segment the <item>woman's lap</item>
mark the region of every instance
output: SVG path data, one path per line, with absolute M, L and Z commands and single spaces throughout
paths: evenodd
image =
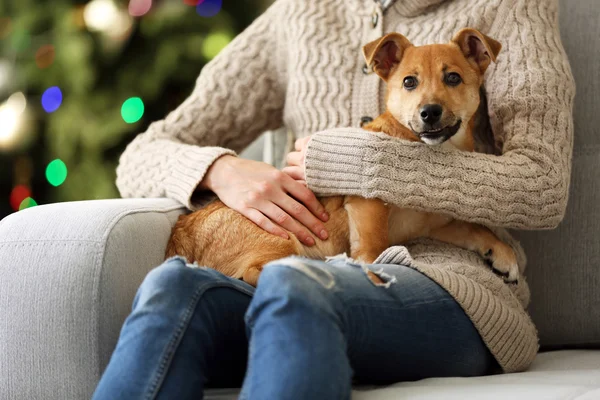
M 311 295 L 306 297 L 323 300 L 322 305 L 313 301 L 313 307 L 331 308 L 339 317 L 346 342 L 346 349 L 353 371 L 354 379 L 367 383 L 380 383 L 421 379 L 436 376 L 475 376 L 495 372 L 497 364 L 470 320 L 456 301 L 441 287 L 429 278 L 412 268 L 401 265 L 372 265 L 363 267 L 344 258 L 335 258 L 327 262 L 295 258 L 288 258 L 271 263 L 263 272 L 266 279 L 269 274 L 280 275 L 269 286 L 281 286 L 288 282 L 293 282 L 288 290 L 293 293 L 295 286 L 300 294 L 318 290 L 323 296 Z M 382 278 L 385 284 L 375 284 L 370 279 L 363 268 L 367 268 Z M 273 270 L 284 268 L 287 272 Z M 257 292 L 261 290 L 261 280 Z
M 324 361 L 318 358 L 328 357 L 348 364 L 348 371 L 340 370 L 338 374 L 343 382 L 346 371 L 360 383 L 381 383 L 437 376 L 469 376 L 489 373 L 496 364 L 467 316 L 445 290 L 419 272 L 407 267 L 395 265 L 370 266 L 376 271 L 383 269 L 386 285 L 376 286 L 358 265 L 339 259 L 324 262 L 295 258 L 278 260 L 265 267 L 257 289 L 210 269 L 187 266 L 182 259 L 173 258 L 151 272 L 140 287 L 134 302 L 134 311 L 126 321 L 116 350 L 97 390 L 97 398 L 113 398 L 116 391 L 123 392 L 130 381 L 114 383 L 125 373 L 140 370 L 140 376 L 135 382 L 147 396 L 184 398 L 189 393 L 203 389 L 205 385 L 238 386 L 246 369 L 249 336 L 252 343 L 244 391 L 249 398 L 265 396 L 264 385 L 276 379 L 273 374 L 285 375 L 287 367 L 290 374 L 286 379 L 295 379 L 297 368 L 312 369 L 311 380 L 318 383 L 319 376 L 329 377 L 335 367 L 323 369 Z M 322 341 L 327 347 L 320 353 L 317 341 Z M 271 387 L 271 394 L 287 388 Z M 276 359 L 268 358 L 269 348 Z M 338 347 L 337 352 L 331 352 L 328 347 Z M 296 394 L 303 388 L 294 388 Z M 206 371 L 202 375 L 194 370 Z

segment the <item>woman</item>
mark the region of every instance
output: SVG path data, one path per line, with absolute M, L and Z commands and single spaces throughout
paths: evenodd
M 327 218 L 315 196 L 345 194 L 378 197 L 397 206 L 448 214 L 458 219 L 504 228 L 549 229 L 561 222 L 567 202 L 573 132 L 572 111 L 574 84 L 557 28 L 557 0 L 324 0 L 318 1 L 278 0 L 203 70 L 190 97 L 164 120 L 156 122 L 132 142 L 121 158 L 117 183 L 123 197 L 172 197 L 194 210 L 216 196 L 272 234 L 285 235 L 284 227 L 310 246 L 309 230 L 320 236 Z M 206 268 L 192 268 L 176 257 L 151 272 L 140 287 L 116 349 L 95 394 L 96 399 L 162 398 L 181 399 L 201 397 L 205 386 L 235 386 L 243 383 L 242 399 L 349 399 L 352 382 L 385 383 L 441 376 L 470 376 L 526 370 L 538 351 L 536 330 L 525 310 L 530 294 L 522 275 L 517 284 L 506 284 L 474 253 L 428 239 L 387 250 L 370 269 L 386 272 L 387 285 L 375 286 L 355 264 L 341 257 L 327 263 L 300 259 L 283 259 L 264 269 L 257 289 Z M 452 151 L 396 140 L 383 140 L 360 129 L 360 123 L 383 112 L 383 84 L 363 63 L 360 48 L 391 30 L 401 32 L 415 44 L 447 42 L 457 30 L 468 25 L 502 42 L 503 52 L 486 77 L 489 112 L 498 155 Z M 283 172 L 263 163 L 239 159 L 235 155 L 263 131 L 286 125 L 299 138 Z M 496 234 L 516 248 L 523 273 L 523 251 L 502 228 Z

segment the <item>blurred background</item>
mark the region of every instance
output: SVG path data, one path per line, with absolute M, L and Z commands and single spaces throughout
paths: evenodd
M 115 170 L 119 157 L 126 145 L 152 121 L 163 118 L 188 96 L 202 67 L 210 60 L 270 4 L 271 0 L 52 0 L 0 0 L 0 218 L 24 208 L 53 202 L 120 197 L 115 186 Z

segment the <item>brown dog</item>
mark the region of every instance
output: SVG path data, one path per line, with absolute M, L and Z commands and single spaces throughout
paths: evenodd
M 390 245 L 397 245 L 418 237 L 429 237 L 477 252 L 490 263 L 491 267 L 509 282 L 517 281 L 518 269 L 513 249 L 498 239 L 487 227 L 455 220 L 447 216 L 400 208 L 386 204 L 379 200 L 348 196 L 320 198 L 330 217 L 325 224 L 330 239 L 324 241 L 313 235 L 316 245 L 312 247 L 304 246 L 291 232 L 289 240 L 268 233 L 240 214 L 217 201 L 189 215 L 181 216 L 173 229 L 165 256 L 182 255 L 190 261 L 214 268 L 229 276 L 242 279 L 252 285 L 256 285 L 262 268 L 267 262 L 292 255 L 321 259 L 348 251 L 353 259 L 370 264 Z M 364 46 L 363 52 L 367 62 L 382 79 L 387 82 L 386 112 L 364 127 L 368 130 L 381 132 L 410 141 L 421 141 L 427 144 L 449 146 L 466 151 L 474 151 L 473 125 L 480 100 L 480 89 L 486 69 L 499 53 L 501 44 L 476 30 L 467 28 L 458 32 L 450 43 L 414 47 L 402 34 L 392 33 Z M 369 274 L 372 280 L 380 281 L 375 275 Z

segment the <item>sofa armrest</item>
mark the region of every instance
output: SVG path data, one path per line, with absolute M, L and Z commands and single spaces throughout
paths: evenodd
M 130 311 L 135 291 L 148 271 L 162 262 L 170 231 L 178 216 L 185 211 L 181 205 L 169 199 L 129 199 L 125 200 L 104 200 L 62 203 L 34 207 L 11 215 L 0 222 L 0 399 L 81 399 L 90 397 L 109 359 L 118 337 L 122 323 Z

